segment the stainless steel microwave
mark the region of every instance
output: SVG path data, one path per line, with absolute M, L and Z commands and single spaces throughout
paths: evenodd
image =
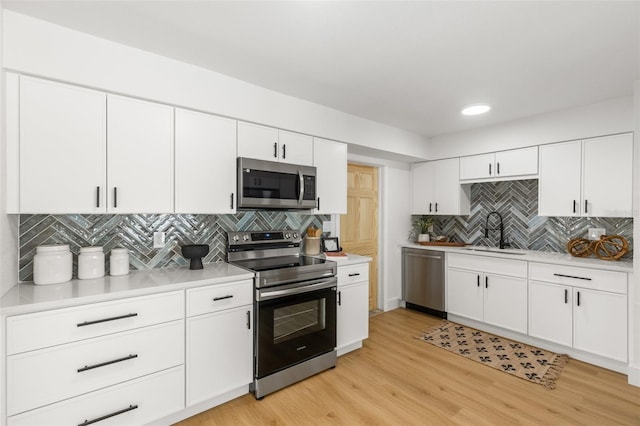
M 306 166 L 268 161 L 239 157 L 237 161 L 238 209 L 275 209 L 298 210 L 308 210 L 316 207 L 316 167 Z

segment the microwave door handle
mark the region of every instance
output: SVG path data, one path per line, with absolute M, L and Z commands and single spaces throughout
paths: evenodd
M 298 204 L 302 204 L 303 199 L 304 195 L 304 184 L 303 175 L 301 170 L 298 170 L 299 184 L 299 193 Z

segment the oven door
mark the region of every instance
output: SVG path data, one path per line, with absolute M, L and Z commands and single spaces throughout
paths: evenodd
M 255 377 L 261 378 L 314 357 L 334 350 L 336 346 L 336 294 L 337 278 L 318 280 L 300 284 L 273 287 L 257 290 L 255 361 Z

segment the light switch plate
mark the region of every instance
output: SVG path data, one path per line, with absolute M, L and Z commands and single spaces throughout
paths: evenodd
M 606 229 L 604 228 L 588 228 L 588 239 L 591 240 L 599 240 L 602 235 L 606 235 Z
M 154 232 L 153 237 L 153 247 L 156 248 L 163 248 L 165 245 L 165 232 Z

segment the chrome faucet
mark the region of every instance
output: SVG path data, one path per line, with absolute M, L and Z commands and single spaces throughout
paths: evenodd
M 492 211 L 487 215 L 485 227 L 485 238 L 489 238 L 489 231 L 499 230 L 500 233 L 499 248 L 503 249 L 510 246 L 510 244 L 504 240 L 504 234 L 503 219 L 500 213 L 496 211 Z M 500 221 L 499 223 L 499 227 L 495 228 L 489 228 L 489 218 L 493 215 L 497 215 Z

